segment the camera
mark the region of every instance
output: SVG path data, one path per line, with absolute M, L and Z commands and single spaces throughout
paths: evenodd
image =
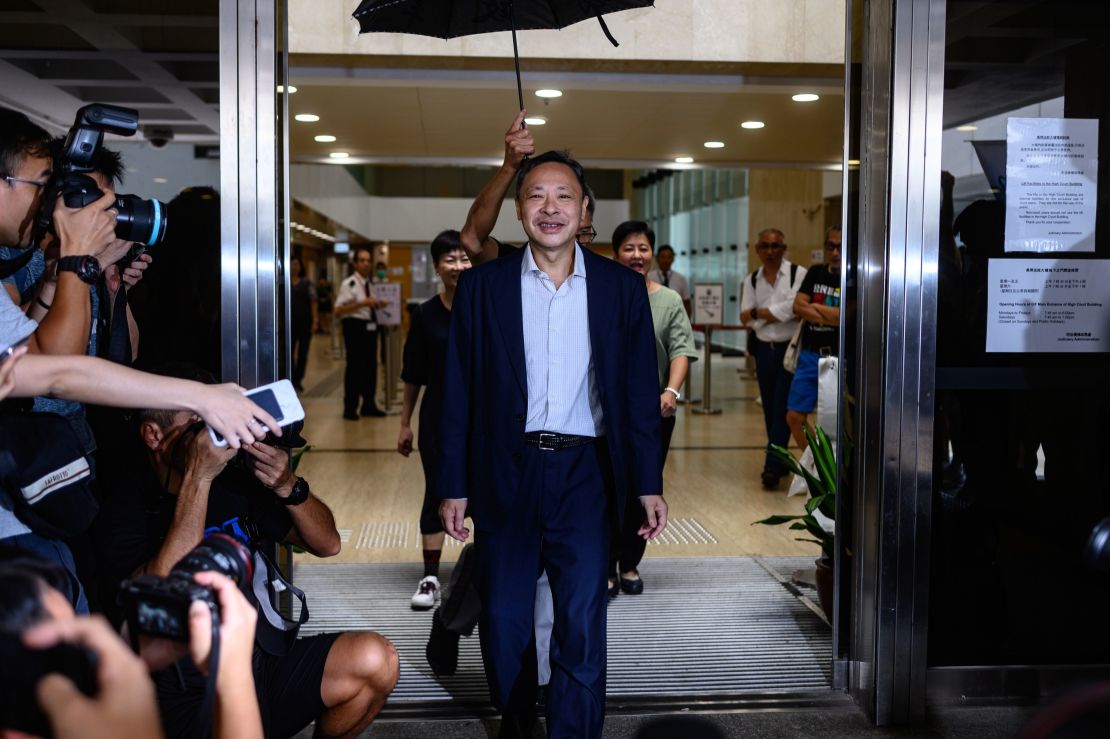
M 61 151 L 55 154 L 54 173 L 47 188 L 38 220 L 39 234 L 52 230 L 53 206 L 59 193 L 68 208 L 82 208 L 101 198 L 103 193 L 89 173 L 95 171 L 95 159 L 102 146 L 105 132 L 125 136 L 134 135 L 138 128 L 139 116 L 136 110 L 105 104 L 90 104 L 78 110 L 74 122 L 65 139 Z M 114 206 L 117 211 L 115 233 L 118 238 L 138 243 L 126 259 L 132 260 L 149 247 L 160 243 L 165 236 L 167 224 L 167 207 L 156 199 L 146 200 L 131 194 L 117 195 Z
M 0 661 L 5 667 L 0 673 L 0 725 L 3 729 L 19 731 L 35 736 L 53 736 L 47 717 L 41 712 L 35 692 L 38 682 L 48 674 L 59 674 L 69 678 L 81 692 L 90 697 L 96 694 L 98 687 L 97 673 L 98 659 L 95 653 L 83 647 L 62 642 L 45 650 L 35 650 L 24 645 L 20 635 L 6 633 L 0 635 Z
M 142 634 L 187 643 L 189 639 L 189 609 L 194 600 L 204 603 L 215 616 L 219 611 L 218 600 L 213 590 L 195 582 L 193 575 L 198 572 L 213 571 L 223 574 L 234 582 L 245 592 L 251 587 L 253 569 L 251 556 L 247 549 L 232 537 L 218 532 L 206 536 L 202 542 L 175 565 L 168 576 L 141 575 L 123 582 L 119 596 L 119 601 L 133 637 Z

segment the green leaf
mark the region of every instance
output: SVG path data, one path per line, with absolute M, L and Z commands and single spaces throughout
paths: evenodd
M 792 524 L 789 528 L 792 530 L 807 530 L 808 528 L 805 522 L 799 521 Z
M 795 537 L 795 541 L 807 542 L 817 544 L 824 547 L 824 543 L 818 540 L 799 537 Z
M 779 525 L 807 517 L 803 515 L 774 515 L 767 518 L 753 522 L 752 525 L 760 524 L 769 525 Z

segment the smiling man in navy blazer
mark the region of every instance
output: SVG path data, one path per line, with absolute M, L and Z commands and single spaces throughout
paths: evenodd
M 537 576 L 546 568 L 553 593 L 555 614 L 547 704 L 548 737 L 600 738 L 604 719 L 606 655 L 606 571 L 609 542 L 628 495 L 639 496 L 648 516 L 640 534 L 651 539 L 665 529 L 667 512 L 658 460 L 659 416 L 652 321 L 643 278 L 621 265 L 583 249 L 575 241 L 585 206 L 582 166 L 561 152 L 550 152 L 524 162 L 517 183 L 517 212 L 530 241 L 524 249 L 463 273 L 453 305 L 445 379 L 441 448 L 440 513 L 447 533 L 462 541 L 470 535 L 463 518 L 469 514 L 476 530 L 477 582 L 483 606 L 479 632 L 491 697 L 503 714 L 501 737 L 530 736 L 535 717 L 536 687 L 533 605 Z

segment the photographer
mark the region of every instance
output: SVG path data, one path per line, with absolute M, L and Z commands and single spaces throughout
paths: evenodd
M 105 474 L 105 487 L 112 492 L 102 508 L 95 532 L 103 576 L 103 593 L 134 573 L 165 575 L 178 559 L 214 530 L 232 536 L 250 549 L 255 562 L 255 584 L 262 567 L 268 581 L 277 577 L 259 558 L 281 542 L 294 544 L 319 557 L 337 554 L 341 546 L 331 512 L 290 469 L 288 451 L 265 443 L 247 444 L 242 454 L 216 447 L 188 412 L 145 411 L 140 416 L 135 448 L 131 455 L 112 464 Z M 384 704 L 398 677 L 398 658 L 391 644 L 377 633 L 327 634 L 292 640 L 295 630 L 273 622 L 271 587 L 261 592 L 256 584 L 253 598 L 269 618 L 260 620 L 253 670 L 259 687 L 259 702 L 267 736 L 291 736 L 315 720 L 317 736 L 352 736 L 367 726 Z M 197 731 L 197 708 L 203 696 L 202 681 L 187 665 L 182 665 L 184 691 L 175 673 L 156 675 L 160 707 L 168 736 L 193 736 Z
M 67 208 L 60 198 L 53 208 L 53 221 L 57 239 L 59 257 L 57 287 L 49 310 L 38 323 L 24 315 L 5 290 L 0 297 L 0 344 L 11 345 L 27 339 L 31 351 L 52 354 L 84 354 L 91 327 L 91 314 L 87 284 L 79 277 L 95 263 L 98 271 L 102 265 L 119 259 L 127 252 L 115 246 L 115 194 L 109 187 L 100 199 L 83 208 Z M 20 113 L 0 107 L 0 245 L 22 249 L 30 248 L 44 190 L 49 181 L 52 169 L 49 135 Z
M 97 697 L 86 697 L 73 682 L 81 675 L 45 674 L 36 686 L 27 674 L 8 674 L 7 715 L 0 716 L 0 728 L 42 720 L 28 710 L 34 701 L 15 698 L 11 693 L 32 690 L 56 737 L 162 737 L 153 686 L 146 670 L 159 669 L 186 655 L 206 674 L 212 652 L 212 613 L 199 602 L 189 612 L 189 646 L 158 639 L 143 639 L 140 657 L 136 657 L 100 617 L 78 618 L 57 588 L 66 575 L 51 563 L 7 549 L 0 556 L 0 638 L 21 637 L 27 658 L 49 664 L 48 651 L 60 644 L 78 645 L 96 656 Z M 221 654 L 215 682 L 215 735 L 251 739 L 263 737 L 254 689 L 250 648 L 255 632 L 256 613 L 232 581 L 218 572 L 204 572 L 194 575 L 196 583 L 212 589 L 219 601 Z

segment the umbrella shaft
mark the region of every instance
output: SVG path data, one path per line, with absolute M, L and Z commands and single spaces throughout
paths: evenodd
M 519 110 L 524 110 L 523 96 L 521 80 L 519 54 L 517 42 L 513 4 L 512 0 L 509 1 L 509 8 L 510 22 L 513 46 L 514 54 L 514 61 L 518 93 Z

